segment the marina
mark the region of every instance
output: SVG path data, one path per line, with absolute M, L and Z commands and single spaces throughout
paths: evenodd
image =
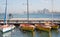
M 56 10 L 54 9 L 54 6 L 56 8 L 54 4 L 54 0 L 51 0 L 49 2 L 47 1 L 47 4 L 50 5 L 47 7 L 47 5 L 45 5 L 46 3 L 44 3 L 44 6 L 42 6 L 43 4 L 42 5 L 39 5 L 39 3 L 38 3 L 39 1 L 41 1 L 40 3 L 42 3 L 42 1 L 41 0 L 37 0 L 38 2 L 37 3 L 35 2 L 33 3 L 33 1 L 31 2 L 31 0 L 25 0 L 22 2 L 22 0 L 18 0 L 18 1 L 15 0 L 15 1 L 14 0 L 12 1 L 12 0 L 10 0 L 8 1 L 8 0 L 6 0 L 3 3 L 2 0 L 1 0 L 1 8 L 5 8 L 0 10 L 0 12 L 3 11 L 2 13 L 0 13 L 0 37 L 59 37 L 60 36 L 60 11 L 58 11 L 58 9 Z M 14 3 L 13 5 L 12 2 Z M 34 4 L 32 5 L 32 3 Z M 20 4 L 22 4 L 21 6 Z M 4 7 L 2 7 L 3 5 Z M 24 7 L 26 7 L 25 9 Z M 30 7 L 32 7 L 32 9 Z M 39 8 L 42 7 L 42 8 Z M 4 3 L 4 5 L 3 4 Z M 15 5 L 15 4 L 17 4 Z M 9 6 L 11 6 L 9 7 Z M 14 6 L 12 7 L 12 6 Z M 25 6 L 23 7 L 23 6 Z M 38 7 L 38 6 L 40 6 Z M 52 6 L 50 7 L 50 6 Z M 34 8 L 34 7 L 36 7 Z M 33 9 L 35 9 L 33 10 Z M 36 0 L 35 1 L 36 1 Z M 19 1 L 20 1 L 20 2 Z M 44 1 L 45 2 L 45 1 Z M 11 3 L 10 3 L 11 2 Z M 19 2 L 19 3 L 18 2 Z M 49 4 L 48 4 L 49 3 Z M 37 6 L 38 5 L 38 6 Z M 48 8 L 49 7 L 49 8 Z M 16 9 L 15 9 L 16 8 Z M 24 8 L 24 9 L 23 8 Z M 40 10 L 41 9 L 41 10 Z M 16 13 L 15 13 L 16 12 Z

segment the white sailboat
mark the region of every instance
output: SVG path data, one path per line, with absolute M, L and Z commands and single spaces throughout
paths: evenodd
M 4 33 L 9 31 L 15 28 L 15 27 L 16 26 L 7 24 L 7 0 L 6 0 L 6 4 L 5 11 L 4 23 L 4 25 L 0 25 L 0 30 Z

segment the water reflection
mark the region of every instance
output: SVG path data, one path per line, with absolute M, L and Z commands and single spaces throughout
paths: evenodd
M 3 37 L 3 35 L 1 31 L 0 32 L 0 37 Z
M 59 37 L 60 36 L 60 32 L 57 30 L 53 30 L 49 32 L 39 31 L 29 32 L 25 32 L 21 31 L 17 28 L 13 30 L 4 34 L 3 33 L 3 37 Z M 2 37 L 2 34 L 1 35 Z
M 36 32 L 36 37 L 51 37 L 51 32 L 50 32 L 38 31 L 40 32 Z
M 52 37 L 52 35 L 51 30 L 48 34 L 48 37 Z
M 22 33 L 23 37 L 35 37 L 35 31 L 33 32 L 29 32 L 27 31 L 23 32 L 25 31 L 20 32 Z
M 51 31 L 52 33 L 52 37 L 60 37 L 60 32 L 57 30 L 53 30 Z
M 6 32 L 8 33 L 4 33 L 3 36 L 4 37 L 11 37 L 11 32 Z

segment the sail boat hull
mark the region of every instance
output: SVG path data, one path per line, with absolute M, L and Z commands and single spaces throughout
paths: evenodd
M 60 26 L 55 23 L 50 22 L 46 22 L 45 25 L 48 26 L 49 26 L 53 29 L 58 29 L 59 27 Z
M 53 24 L 55 25 L 51 25 L 52 29 L 58 29 L 59 27 L 59 25 Z
M 14 25 L 5 25 L 1 26 L 1 29 L 0 30 L 4 33 L 12 30 L 16 27 Z
M 24 31 L 34 31 L 35 28 L 36 27 L 30 24 L 20 24 L 20 27 L 19 28 Z
M 51 28 L 52 27 L 43 25 L 37 24 L 35 24 L 36 29 L 49 32 L 51 29 Z

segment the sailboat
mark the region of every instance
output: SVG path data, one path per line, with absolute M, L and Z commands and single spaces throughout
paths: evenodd
M 7 24 L 7 0 L 6 0 L 6 4 L 5 11 L 4 21 L 4 25 L 0 25 L 0 30 L 4 33 L 9 31 L 15 28 L 15 27 L 16 26 Z
M 52 14 L 52 22 L 50 22 L 48 21 L 43 24 L 35 24 L 36 28 L 36 29 L 46 31 L 50 31 L 52 29 L 58 29 L 59 27 L 60 26 L 55 23 L 53 23 L 53 12 Z M 52 13 L 53 11 L 53 0 L 52 1 Z
M 58 29 L 59 27 L 60 26 L 55 23 L 53 23 L 53 0 L 51 0 L 52 2 L 52 23 L 49 25 L 54 29 Z
M 53 0 L 51 0 L 52 4 L 52 22 L 48 22 L 50 21 L 46 22 L 50 25 L 48 26 L 51 26 L 52 29 L 58 29 L 59 27 L 60 26 L 55 23 L 53 23 L 53 18 L 54 20 L 53 15 Z M 45 25 L 46 25 L 46 24 L 45 23 Z
M 27 31 L 34 31 L 35 30 L 35 26 L 31 24 L 29 24 L 29 8 L 28 0 L 27 1 L 27 21 L 28 23 L 26 23 L 20 24 L 19 28 L 22 30 Z

